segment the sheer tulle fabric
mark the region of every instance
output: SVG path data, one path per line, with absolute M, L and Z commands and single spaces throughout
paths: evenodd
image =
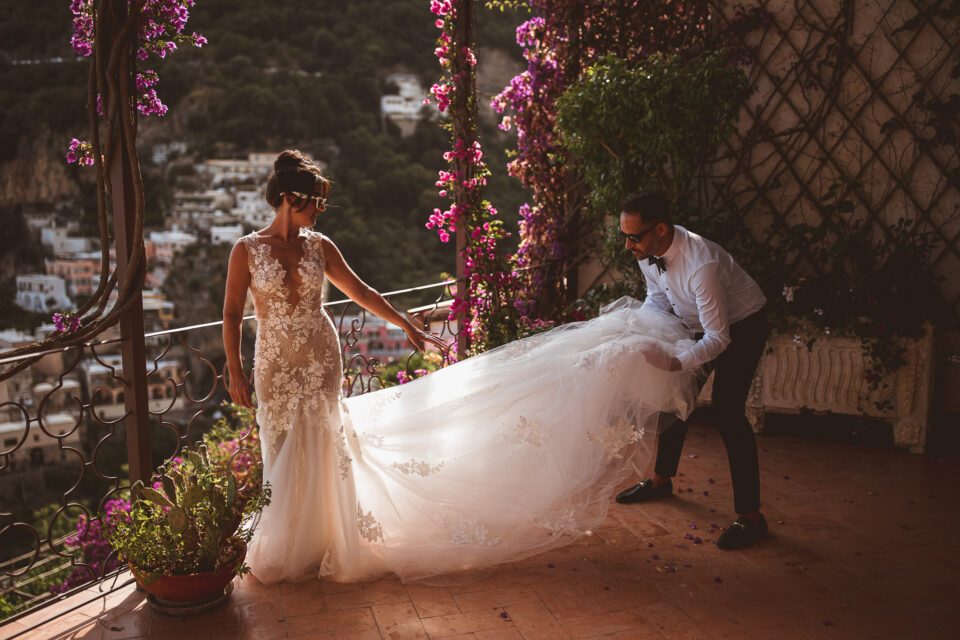
M 356 581 L 391 573 L 410 581 L 498 565 L 563 545 L 601 524 L 616 486 L 650 459 L 659 412 L 688 416 L 697 392 L 692 373 L 667 373 L 650 367 L 640 353 L 644 343 L 655 342 L 672 354 L 689 345 L 689 335 L 676 318 L 625 298 L 609 306 L 599 318 L 554 329 L 469 359 L 408 384 L 340 401 L 314 400 L 303 394 L 281 411 L 262 398 L 257 377 L 258 419 L 264 440 L 264 480 L 272 485 L 273 502 L 265 511 L 247 557 L 253 573 L 261 582 L 295 581 L 319 576 L 337 581 Z M 304 351 L 321 350 L 306 359 L 332 368 L 322 378 L 340 377 L 340 358 L 328 359 L 329 342 L 316 346 L 308 339 L 293 361 L 269 361 L 269 367 L 284 367 L 284 375 L 298 377 Z M 254 296 L 259 322 L 258 345 L 264 338 L 266 315 L 283 309 L 257 292 L 254 276 Z M 319 305 L 312 312 L 318 325 L 330 325 Z M 265 350 L 257 356 L 269 359 L 273 353 Z

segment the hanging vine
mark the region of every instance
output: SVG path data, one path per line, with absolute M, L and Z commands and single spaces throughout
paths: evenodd
M 99 238 L 101 249 L 100 279 L 96 291 L 75 311 L 54 314 L 55 332 L 45 339 L 7 351 L 2 354 L 8 364 L 0 365 L 0 380 L 6 379 L 27 368 L 51 350 L 84 344 L 118 322 L 122 314 L 136 301 L 143 284 L 146 263 L 143 242 L 144 193 L 136 147 L 137 114 L 162 116 L 168 111 L 154 89 L 159 81 L 156 71 L 144 67 L 149 61 L 168 56 L 182 43 L 200 47 L 207 43 L 201 34 L 183 34 L 194 0 L 139 0 L 128 3 L 124 0 L 72 0 L 70 7 L 73 17 L 72 47 L 79 56 L 90 58 L 87 107 L 91 140 L 71 139 L 66 154 L 66 162 L 96 167 Z M 133 230 L 128 260 L 119 272 L 127 275 L 118 286 L 118 270 L 110 271 L 110 235 L 108 229 L 108 195 L 117 196 L 125 186 L 113 182 L 123 161 L 127 174 L 132 176 Z M 116 302 L 107 309 L 115 290 Z

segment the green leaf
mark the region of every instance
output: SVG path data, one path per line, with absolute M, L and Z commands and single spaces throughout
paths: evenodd
M 172 479 L 167 475 L 161 475 L 161 482 L 165 493 L 168 498 L 171 502 L 176 502 L 176 488 L 174 483 Z
M 203 467 L 202 460 L 198 453 L 190 449 L 185 450 L 185 455 L 188 461 L 193 465 L 195 469 L 199 469 Z
M 187 527 L 189 520 L 186 512 L 181 507 L 173 506 L 166 514 L 167 521 L 172 531 L 182 535 L 187 531 Z
M 180 504 L 183 509 L 191 509 L 203 499 L 204 493 L 200 487 L 192 483 L 181 496 Z
M 226 495 L 228 508 L 232 508 L 236 501 L 237 486 L 235 477 L 232 472 L 228 471 L 227 474 L 227 491 Z
M 139 491 L 141 498 L 156 504 L 162 507 L 171 507 L 175 504 L 172 502 L 163 494 L 150 487 L 142 486 Z

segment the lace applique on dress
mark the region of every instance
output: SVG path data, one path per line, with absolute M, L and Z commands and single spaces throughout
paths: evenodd
M 297 305 L 291 303 L 283 265 L 272 253 L 271 246 L 258 234 L 250 234 L 241 240 L 247 250 L 251 281 L 250 285 L 258 322 L 254 361 L 254 373 L 258 404 L 258 420 L 264 440 L 274 453 L 282 443 L 281 435 L 293 426 L 298 410 L 304 409 L 317 416 L 329 414 L 340 397 L 342 366 L 337 332 L 321 304 L 325 264 L 321 234 L 302 229 L 303 253 L 296 267 L 300 282 L 297 288 Z
M 506 346 L 503 351 L 504 355 L 513 358 L 527 353 L 541 344 L 544 339 L 538 336 L 539 337 L 530 337 L 517 341 Z
M 543 426 L 539 421 L 529 419 L 525 416 L 520 416 L 513 432 L 505 433 L 504 437 L 517 444 L 529 444 L 538 447 L 542 445 L 546 437 L 546 431 Z
M 534 522 L 544 528 L 553 536 L 568 535 L 577 535 L 582 532 L 577 523 L 574 510 L 570 509 L 549 519 L 535 519 Z
M 640 428 L 624 418 L 620 418 L 615 422 L 607 425 L 598 432 L 588 431 L 587 436 L 588 441 L 598 444 L 604 449 L 609 460 L 623 458 L 622 449 L 641 440 L 644 435 L 644 429 Z
M 601 354 L 599 349 L 594 349 L 584 354 L 574 363 L 574 367 L 583 370 L 594 370 L 599 367 Z
M 342 425 L 337 432 L 336 443 L 336 449 L 341 480 L 346 480 L 350 474 L 352 458 L 347 454 L 346 441 L 344 428 Z
M 573 366 L 578 369 L 586 371 L 592 371 L 602 368 L 606 370 L 607 379 L 613 380 L 619 376 L 619 368 L 622 363 L 622 358 L 629 350 L 627 346 L 616 342 L 599 346 L 583 353 L 575 360 Z
M 370 409 L 371 415 L 378 416 L 391 404 L 396 402 L 400 399 L 401 393 L 397 388 L 391 391 L 387 390 L 381 390 L 374 393 L 374 397 L 371 401 Z
M 427 461 L 411 459 L 410 462 L 402 463 L 394 462 L 391 466 L 405 475 L 409 475 L 415 473 L 423 478 L 437 472 L 444 466 L 443 462 L 435 466 L 431 466 Z
M 450 518 L 444 519 L 444 524 L 450 532 L 450 539 L 454 544 L 485 546 L 493 546 L 499 544 L 500 540 L 499 536 L 495 536 L 491 535 L 486 527 L 478 521 L 478 517 L 467 518 L 457 518 L 454 522 Z
M 375 542 L 383 539 L 382 532 L 382 528 L 371 512 L 364 512 L 359 502 L 357 504 L 357 515 L 358 531 L 363 538 L 370 542 Z

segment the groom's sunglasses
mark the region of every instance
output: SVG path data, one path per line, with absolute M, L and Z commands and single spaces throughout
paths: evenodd
M 639 233 L 634 234 L 630 234 L 620 230 L 620 233 L 623 238 L 635 244 L 641 242 L 642 238 L 648 234 L 660 224 L 659 221 L 652 226 L 644 230 Z

